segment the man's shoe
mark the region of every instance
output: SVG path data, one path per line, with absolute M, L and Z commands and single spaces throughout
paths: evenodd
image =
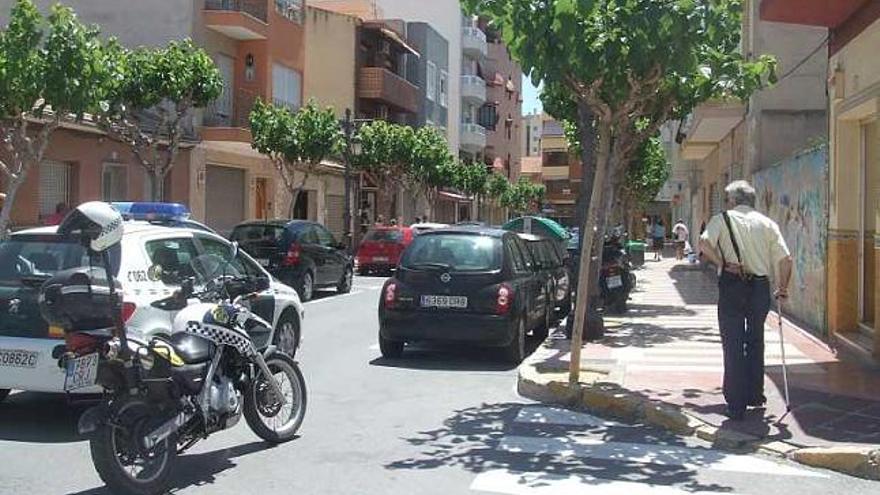
M 740 421 L 744 419 L 745 413 L 745 408 L 733 408 L 728 405 L 727 411 L 727 415 L 729 419 L 736 421 Z
M 757 398 L 749 401 L 747 402 L 747 406 L 752 407 L 763 407 L 767 402 L 766 396 L 762 395 Z

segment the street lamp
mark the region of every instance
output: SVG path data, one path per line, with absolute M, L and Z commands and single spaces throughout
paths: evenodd
M 360 140 L 356 134 L 356 126 L 360 123 L 368 121 L 366 120 L 353 120 L 351 109 L 346 108 L 345 113 L 345 117 L 340 124 L 345 138 L 344 169 L 344 230 L 345 243 L 349 253 L 352 253 L 354 246 L 352 228 L 351 199 L 352 159 L 360 155 L 361 151 L 361 144 Z

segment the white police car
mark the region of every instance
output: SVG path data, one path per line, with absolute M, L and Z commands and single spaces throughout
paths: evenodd
M 82 245 L 57 236 L 55 226 L 15 232 L 8 241 L 0 243 L 0 400 L 4 399 L 11 389 L 44 392 L 63 392 L 64 375 L 52 352 L 65 341 L 62 329 L 49 327 L 40 315 L 37 300 L 42 282 L 58 271 L 87 264 L 91 261 Z M 231 243 L 211 232 L 189 228 L 178 228 L 142 221 L 126 221 L 120 250 L 110 256 L 119 266 L 117 277 L 122 286 L 123 298 L 123 317 L 130 335 L 143 338 L 161 334 L 169 334 L 175 313 L 154 307 L 150 303 L 169 297 L 184 279 L 195 276 L 197 286 L 202 282 L 189 262 L 198 256 L 211 253 L 230 260 L 233 251 Z M 293 356 L 300 344 L 304 310 L 296 291 L 272 278 L 271 287 L 252 302 L 252 310 L 275 326 L 271 340 L 282 350 Z M 237 256 L 227 268 L 227 274 L 266 277 L 271 277 L 263 268 L 240 249 Z M 93 265 L 100 266 L 99 260 L 92 260 Z

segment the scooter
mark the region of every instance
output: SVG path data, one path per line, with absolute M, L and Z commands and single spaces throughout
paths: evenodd
M 624 240 L 627 234 L 615 232 L 606 237 L 603 248 L 602 264 L 599 282 L 605 310 L 609 313 L 616 314 L 624 314 L 627 310 L 627 303 L 629 296 L 636 284 L 636 277 L 628 254 L 624 248 Z

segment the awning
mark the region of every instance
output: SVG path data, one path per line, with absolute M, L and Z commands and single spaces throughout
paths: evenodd
M 517 232 L 529 233 L 537 235 L 541 235 L 563 241 L 569 239 L 570 235 L 563 226 L 551 219 L 543 217 L 533 216 L 526 216 L 513 219 L 503 225 L 502 229 Z
M 458 201 L 471 201 L 471 198 L 460 194 L 449 192 L 444 191 L 440 191 L 438 194 L 441 198 L 450 199 Z
M 395 42 L 404 49 L 417 57 L 420 57 L 420 53 L 416 50 L 410 46 L 401 38 L 399 34 L 394 31 L 390 29 L 385 27 L 381 27 L 380 32 L 385 36 Z

